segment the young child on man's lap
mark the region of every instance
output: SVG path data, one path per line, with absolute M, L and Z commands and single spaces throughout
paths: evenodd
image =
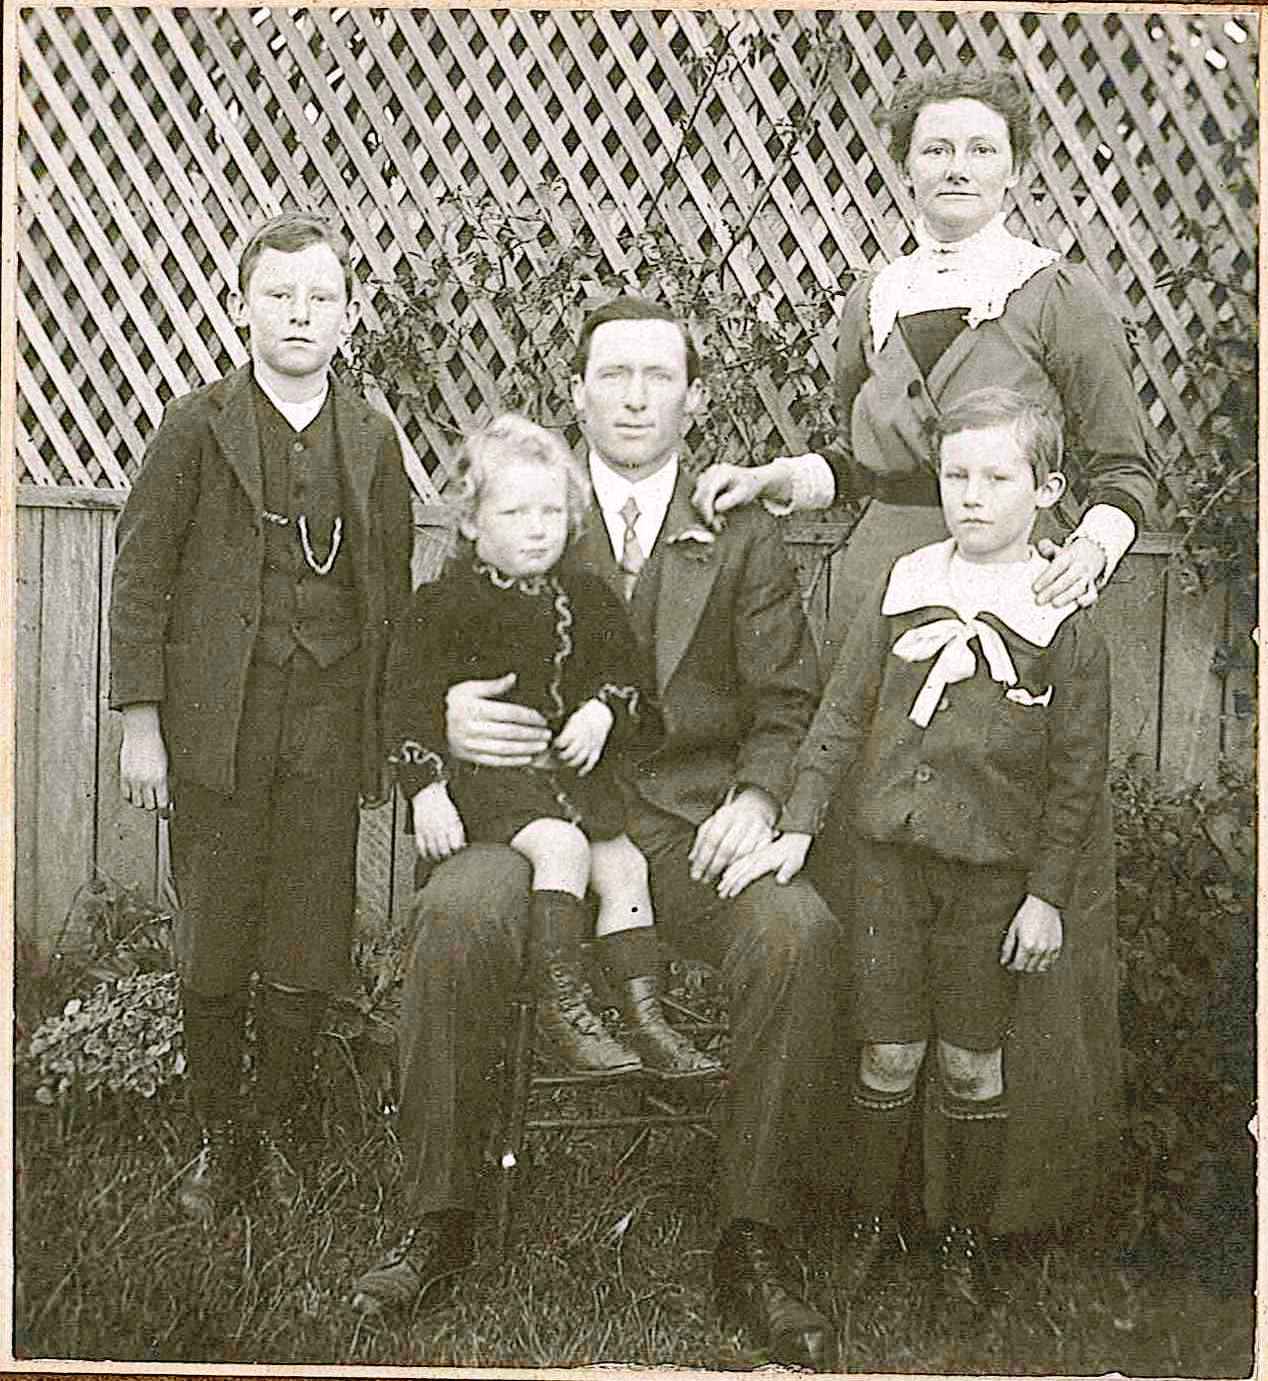
M 766 872 L 785 882 L 800 869 L 838 782 L 849 772 L 857 848 L 852 923 L 857 1026 L 863 1044 L 856 1086 L 856 1210 L 842 1272 L 845 1291 L 856 1293 L 893 1236 L 892 1204 L 911 1129 L 916 1079 L 932 1037 L 938 1050 L 937 1106 L 947 1125 L 948 1218 L 939 1244 L 946 1297 L 975 1308 L 983 1302 L 986 1238 L 1006 1149 L 1007 1103 L 1001 1050 L 1019 981 L 1036 981 L 1061 959 L 1063 918 L 1108 761 L 1109 673 L 1105 641 L 1076 608 L 1037 605 L 1030 586 L 1042 563 L 1029 544 L 1036 517 L 1064 492 L 1061 426 L 1045 409 L 1010 390 L 992 388 L 967 395 L 942 417 L 937 438 L 942 507 L 951 538 L 899 558 L 851 630 L 803 747 L 776 840 L 722 879 L 731 894 Z
M 435 583 L 420 588 L 392 653 L 388 675 L 388 721 L 399 783 L 411 803 L 416 842 L 422 857 L 440 861 L 470 842 L 507 842 L 532 864 L 531 926 L 540 954 L 538 1028 L 569 1066 L 580 1073 L 621 1074 L 644 1068 L 670 1079 L 716 1073 L 718 1062 L 698 1051 L 664 1020 L 659 998 L 660 976 L 646 861 L 624 831 L 624 799 L 613 756 L 648 751 L 659 739 L 659 718 L 635 641 L 619 599 L 600 579 L 559 564 L 588 507 L 590 485 L 558 437 L 524 418 L 507 413 L 468 439 L 460 456 L 461 533 L 470 545 Z M 452 760 L 445 752 L 445 694 L 463 681 L 501 677 L 515 671 L 515 700 L 541 711 L 555 735 L 542 762 L 526 767 L 487 767 Z M 580 966 L 582 940 L 592 931 L 584 896 L 591 887 L 598 898 L 597 952 L 622 980 L 615 986 L 624 1028 L 620 1039 L 608 1032 L 586 1001 Z

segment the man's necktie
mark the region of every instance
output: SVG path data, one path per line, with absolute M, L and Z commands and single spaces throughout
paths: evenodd
M 637 578 L 645 562 L 645 555 L 639 543 L 636 532 L 636 524 L 640 511 L 634 496 L 630 495 L 620 511 L 625 527 L 620 565 L 623 575 L 624 594 L 627 601 L 631 598 Z

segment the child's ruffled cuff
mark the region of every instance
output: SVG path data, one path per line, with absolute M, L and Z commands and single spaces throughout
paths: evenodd
M 390 756 L 389 761 L 395 769 L 397 781 L 408 800 L 430 785 L 448 782 L 449 776 L 444 758 L 438 753 L 413 740 L 404 740 Z

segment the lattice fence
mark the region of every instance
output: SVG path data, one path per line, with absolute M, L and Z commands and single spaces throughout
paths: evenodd
M 383 280 L 463 256 L 475 218 L 498 206 L 529 228 L 505 257 L 508 274 L 545 273 L 552 249 L 585 235 L 594 255 L 592 288 L 648 277 L 652 268 L 628 250 L 658 215 L 671 237 L 725 257 L 737 289 L 768 304 L 771 320 L 909 246 L 911 202 L 874 119 L 901 75 L 970 61 L 1015 61 L 1032 84 L 1042 123 L 1034 164 L 1015 196 L 1014 228 L 1092 265 L 1131 323 L 1139 388 L 1161 456 L 1182 459 L 1215 399 L 1182 368 L 1194 329 L 1214 326 L 1224 308 L 1218 293 L 1188 278 L 1194 221 L 1227 275 L 1245 279 L 1255 259 L 1255 190 L 1239 180 L 1255 138 L 1254 21 L 1248 16 L 799 11 L 728 12 L 150 8 L 24 9 L 18 18 L 19 398 L 17 441 L 20 478 L 38 485 L 125 488 L 166 401 L 244 359 L 244 346 L 224 307 L 237 244 L 253 220 L 292 204 L 336 215 L 354 242 L 375 325 Z M 415 397 L 392 396 L 419 497 L 433 498 L 457 430 L 499 400 L 499 387 L 517 361 L 516 323 L 477 295 L 458 295 L 464 340 Z M 763 444 L 770 452 L 804 445 L 806 428 L 777 379 L 763 383 Z M 706 60 L 720 30 L 733 51 L 751 53 L 701 98 Z M 827 390 L 833 341 L 826 328 L 810 345 L 813 380 Z M 792 157 L 780 160 L 781 141 L 793 122 L 801 129 Z M 849 59 L 815 66 L 826 43 L 849 51 Z M 569 299 L 559 309 L 571 321 L 582 305 Z

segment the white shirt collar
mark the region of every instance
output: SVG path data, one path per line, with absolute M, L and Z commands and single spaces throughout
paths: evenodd
M 648 477 L 632 482 L 614 470 L 591 451 L 589 455 L 589 472 L 594 495 L 603 517 L 615 557 L 619 560 L 623 551 L 625 526 L 621 511 L 629 497 L 633 496 L 639 510 L 635 531 L 644 555 L 650 554 L 663 525 L 673 496 L 679 468 L 679 458 L 676 452 L 665 465 Z
M 329 391 L 329 375 L 324 375 L 321 390 L 312 398 L 297 402 L 282 399 L 261 377 L 258 372 L 253 371 L 254 381 L 277 410 L 288 422 L 295 431 L 301 431 L 314 420 L 323 407 Z

